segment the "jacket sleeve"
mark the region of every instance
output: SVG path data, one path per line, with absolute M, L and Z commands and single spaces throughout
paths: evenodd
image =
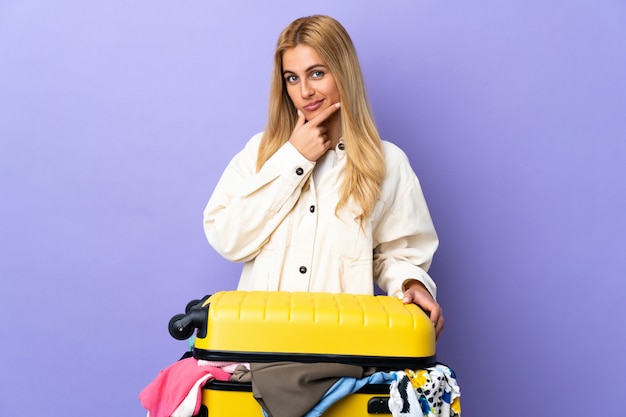
M 395 148 L 395 156 L 391 164 L 388 159 L 387 167 L 388 171 L 383 187 L 392 192 L 383 193 L 385 207 L 374 230 L 374 253 L 373 258 L 374 276 L 378 286 L 392 296 L 403 297 L 403 283 L 409 279 L 415 279 L 423 283 L 434 298 L 436 298 L 436 284 L 427 273 L 439 242 L 419 181 L 412 169 L 407 157 L 399 148 Z
M 270 238 L 272 233 L 289 212 L 298 200 L 303 186 L 311 174 L 315 164 L 305 158 L 287 141 L 264 165 L 258 173 L 256 169 L 256 160 L 260 141 L 262 134 L 258 134 L 251 139 L 243 150 L 234 157 L 223 173 L 203 213 L 204 230 L 209 243 L 225 258 L 235 262 L 244 262 L 254 258 L 263 246 Z

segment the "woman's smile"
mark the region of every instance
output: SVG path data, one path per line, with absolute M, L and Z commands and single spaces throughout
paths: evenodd
M 320 108 L 320 107 L 323 103 L 323 100 L 317 100 L 308 104 L 303 107 L 303 110 L 307 112 L 313 112 Z

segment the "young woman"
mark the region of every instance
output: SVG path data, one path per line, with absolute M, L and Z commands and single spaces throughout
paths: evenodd
M 357 54 L 349 35 L 340 23 L 327 16 L 316 15 L 295 20 L 280 35 L 275 54 L 269 101 L 269 115 L 266 130 L 254 136 L 226 168 L 204 212 L 204 229 L 210 244 L 223 256 L 231 261 L 244 263 L 238 289 L 374 294 L 374 283 L 390 295 L 402 298 L 404 303 L 416 303 L 428 313 L 439 336 L 444 322 L 441 309 L 436 300 L 436 285 L 427 273 L 438 241 L 419 182 L 402 150 L 379 137 L 367 98 Z

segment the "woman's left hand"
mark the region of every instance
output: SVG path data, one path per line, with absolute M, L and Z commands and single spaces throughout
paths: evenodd
M 413 280 L 404 292 L 403 301 L 404 304 L 414 303 L 424 310 L 428 314 L 431 321 L 435 325 L 436 338 L 438 339 L 444 327 L 444 319 L 441 307 L 422 283 L 416 280 Z

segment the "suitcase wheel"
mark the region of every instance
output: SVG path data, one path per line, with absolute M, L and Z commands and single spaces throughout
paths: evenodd
M 169 332 L 172 337 L 178 340 L 185 340 L 192 336 L 195 329 L 192 325 L 184 320 L 187 316 L 184 314 L 177 314 L 171 318 L 169 322 L 168 327 Z

